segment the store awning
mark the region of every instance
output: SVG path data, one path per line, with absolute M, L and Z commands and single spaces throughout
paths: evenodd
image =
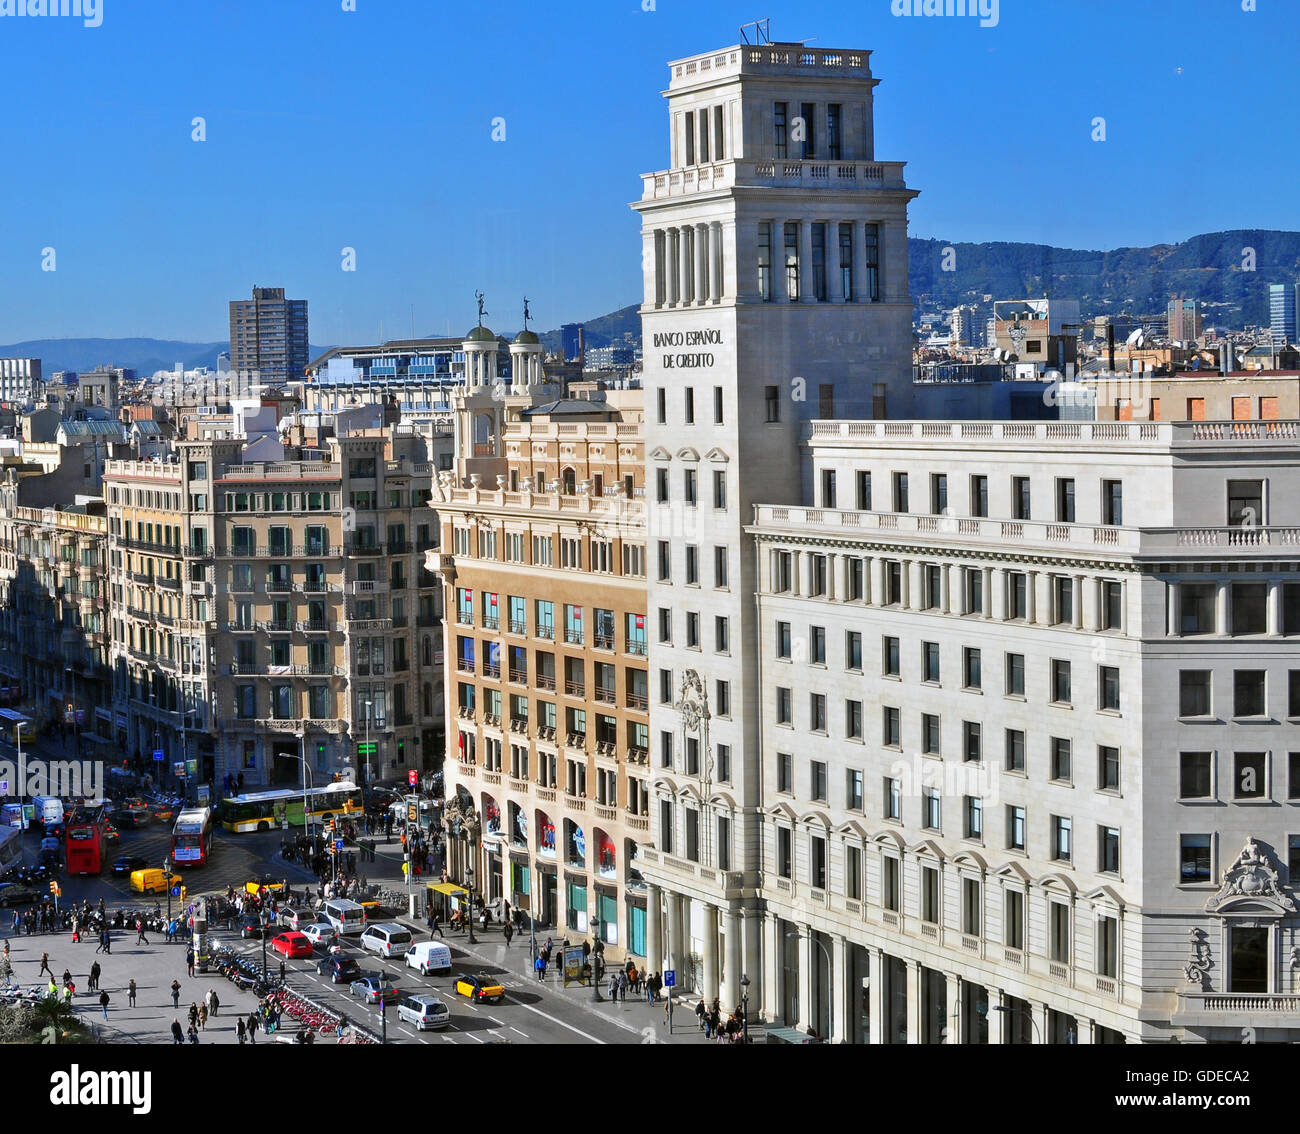
M 448 896 L 458 897 L 467 895 L 465 888 L 456 884 L 439 882 L 437 883 L 428 883 L 426 888 L 431 891 Z

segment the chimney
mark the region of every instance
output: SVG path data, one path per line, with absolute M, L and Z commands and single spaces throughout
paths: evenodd
M 1230 373 L 1232 366 L 1232 349 L 1229 342 L 1226 338 L 1220 345 L 1220 374 L 1225 377 Z
M 1108 321 L 1106 329 L 1107 355 L 1107 368 L 1110 373 L 1113 373 L 1115 368 L 1115 329 L 1113 321 Z

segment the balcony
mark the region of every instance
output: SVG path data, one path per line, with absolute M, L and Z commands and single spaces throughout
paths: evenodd
M 632 639 L 628 641 L 626 652 L 629 654 L 639 656 L 646 656 L 647 652 L 647 643 L 643 640 Z
M 495 630 L 499 628 L 499 616 L 494 614 L 486 614 L 482 616 L 482 628 Z
M 308 633 L 329 632 L 335 625 L 323 620 L 307 620 L 305 621 L 299 621 L 295 624 L 298 631 Z
M 462 657 L 457 659 L 457 671 L 465 674 L 474 675 L 476 671 L 475 660 L 471 657 L 468 658 Z
M 556 678 L 552 675 L 540 673 L 536 675 L 536 687 L 540 690 L 554 692 L 556 688 Z
M 612 651 L 615 649 L 615 637 L 612 635 L 606 635 L 596 634 L 593 640 L 594 648 L 603 650 Z
M 566 696 L 581 699 L 585 697 L 585 684 L 581 682 L 571 681 L 566 680 L 564 689 Z
M 555 640 L 554 627 L 551 625 L 540 625 L 536 628 L 535 635 L 538 639 Z
M 648 699 L 646 695 L 642 694 L 629 692 L 626 696 L 626 708 L 638 711 L 646 711 L 648 707 Z
M 294 589 L 292 581 L 288 578 L 280 579 L 268 580 L 265 586 L 265 593 L 291 593 Z
M 627 751 L 627 759 L 629 763 L 645 766 L 648 765 L 648 749 L 639 747 L 629 747 Z
M 400 555 L 410 553 L 413 549 L 412 544 L 408 541 L 389 541 L 387 546 L 389 555 Z
M 584 645 L 584 633 L 582 629 L 570 628 L 565 631 L 564 639 L 566 644 L 575 645 Z
M 377 556 L 384 553 L 384 544 L 357 544 L 349 543 L 344 545 L 344 554 L 347 556 Z
M 528 682 L 527 671 L 518 669 L 510 669 L 508 675 L 508 679 L 510 683 L 522 685 L 526 686 Z
M 384 580 L 353 580 L 348 585 L 348 593 L 359 595 L 366 595 L 384 593 L 388 593 L 390 588 L 388 582 Z
M 527 632 L 527 624 L 526 620 L 510 619 L 508 625 L 509 632 L 513 634 L 526 636 Z
M 392 623 L 390 619 L 359 619 L 349 618 L 347 628 L 350 633 L 386 633 L 392 629 Z
M 471 706 L 465 706 L 463 705 L 458 707 L 457 714 L 460 719 L 473 722 L 476 718 L 476 710 Z
M 1228 993 L 1191 991 L 1178 993 L 1177 1007 L 1171 1019 L 1171 1024 L 1195 1027 L 1295 1027 L 1300 1019 L 1300 995 L 1284 993 Z
M 266 632 L 281 633 L 292 632 L 293 628 L 293 623 L 286 621 L 259 621 L 255 624 L 258 630 Z
M 616 743 L 611 741 L 598 741 L 596 745 L 596 755 L 612 758 L 616 755 L 617 747 Z
M 432 628 L 440 626 L 442 622 L 442 617 L 435 615 L 422 614 L 417 617 L 417 626 L 423 628 Z M 461 624 L 472 625 L 472 617 L 467 616 L 463 617 L 458 617 L 457 621 Z
M 501 724 L 501 719 L 498 714 L 489 713 L 485 713 L 483 719 L 483 724 L 489 726 L 496 728 L 500 728 Z
M 501 674 L 501 667 L 499 663 L 488 663 L 484 662 L 482 669 L 482 676 L 494 679 L 499 679 Z
M 615 690 L 611 688 L 606 688 L 597 686 L 594 691 L 594 698 L 596 702 L 614 705 L 617 703 L 617 695 Z

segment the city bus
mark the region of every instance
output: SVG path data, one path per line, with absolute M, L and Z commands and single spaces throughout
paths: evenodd
M 0 876 L 23 863 L 23 855 L 21 837 L 22 831 L 15 827 L 0 828 Z
M 198 866 L 206 864 L 211 853 L 212 815 L 210 807 L 203 807 L 183 810 L 178 814 L 172 834 L 171 845 L 171 856 L 174 863 Z
M 108 820 L 108 808 L 101 801 L 76 807 L 67 820 L 65 831 L 65 847 L 66 869 L 69 874 L 100 874 L 108 858 L 107 828 Z
M 16 746 L 18 742 L 18 733 L 20 729 L 24 740 L 33 740 L 35 736 L 35 727 L 31 718 L 17 711 L 6 708 L 0 708 L 0 735 L 9 745 Z
M 286 822 L 291 826 L 304 826 L 304 793 L 312 822 L 325 821 L 336 816 L 360 814 L 364 811 L 362 791 L 351 782 L 337 782 L 304 791 L 296 789 L 282 789 L 238 795 L 221 800 L 217 810 L 217 820 L 223 828 L 233 832 L 266 831 L 279 827 Z

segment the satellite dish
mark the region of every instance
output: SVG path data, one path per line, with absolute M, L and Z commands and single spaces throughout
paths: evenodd
M 1129 346 L 1139 345 L 1144 336 L 1143 330 L 1139 328 L 1130 333 L 1125 340 L 1125 344 Z

